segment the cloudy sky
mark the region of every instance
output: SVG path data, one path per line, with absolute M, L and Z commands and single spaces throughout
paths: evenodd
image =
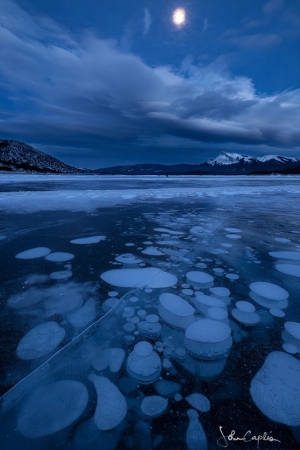
M 216 156 L 223 150 L 257 156 L 271 153 L 300 157 L 300 0 L 23 0 L 1 0 L 0 19 L 0 138 L 21 140 L 70 164 L 83 167 L 103 167 L 111 165 L 147 162 L 170 163 L 199 163 Z M 179 7 L 185 11 L 185 22 L 179 25 L 173 22 L 173 13 Z

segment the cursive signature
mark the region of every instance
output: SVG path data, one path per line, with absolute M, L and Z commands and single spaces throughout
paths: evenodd
M 217 444 L 222 447 L 225 448 L 229 445 L 228 441 L 232 442 L 237 441 L 247 442 L 256 441 L 257 443 L 257 448 L 259 448 L 259 445 L 260 441 L 277 442 L 282 442 L 265 432 L 261 435 L 256 436 L 254 435 L 252 436 L 251 430 L 249 430 L 241 437 L 237 437 L 236 435 L 236 431 L 232 430 L 230 434 L 226 436 L 223 431 L 221 425 L 219 428 L 221 435 L 221 437 L 217 440 Z

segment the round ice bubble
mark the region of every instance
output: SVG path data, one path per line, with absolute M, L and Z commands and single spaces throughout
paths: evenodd
M 225 320 L 228 319 L 228 314 L 226 310 L 224 308 L 220 307 L 212 307 L 208 309 L 207 314 L 208 318 L 215 320 L 223 321 L 227 321 Z
M 150 246 L 140 252 L 146 255 L 156 256 L 160 256 L 164 255 L 164 253 L 152 246 Z
M 202 412 L 206 412 L 210 410 L 210 403 L 209 399 L 205 396 L 201 394 L 197 393 L 194 393 L 185 398 L 189 404 L 196 409 Z
M 191 271 L 186 273 L 186 277 L 188 281 L 191 285 L 199 285 L 199 286 L 203 285 L 203 287 L 207 287 L 213 283 L 214 279 L 212 276 L 204 272 L 198 271 Z
M 255 376 L 252 381 L 250 391 L 252 399 L 258 408 L 271 420 L 295 427 L 300 426 L 300 385 L 299 381 L 300 365 L 300 361 L 294 357 L 286 353 L 278 351 L 274 351 L 268 355 L 262 367 Z
M 46 260 L 56 262 L 63 262 L 68 261 L 74 258 L 74 255 L 70 253 L 62 252 L 53 252 L 55 253 L 50 253 L 49 255 L 45 257 Z
M 224 230 L 230 233 L 240 233 L 243 231 L 240 229 L 236 228 L 232 228 L 228 227 L 230 228 L 224 228 Z
M 230 295 L 230 290 L 224 287 L 213 287 L 209 289 L 213 294 L 221 298 L 224 297 L 226 297 Z M 222 270 L 223 273 L 223 269 L 219 269 Z
M 134 351 L 136 354 L 137 355 L 142 357 L 146 357 L 150 355 L 152 353 L 153 349 L 152 345 L 149 342 L 145 341 L 141 341 L 134 346 Z
M 174 294 L 170 293 L 164 293 L 160 295 L 159 300 L 160 303 L 158 309 L 159 314 L 162 319 L 170 325 L 184 329 L 188 326 L 195 321 L 194 312 L 194 308 L 186 301 L 180 297 Z
M 278 301 L 287 299 L 289 295 L 287 291 L 279 286 L 276 285 L 268 282 L 262 282 L 258 281 L 260 282 L 255 282 L 250 284 L 250 289 L 256 294 L 267 299 L 273 300 L 277 300 Z
M 125 253 L 127 254 L 123 254 L 116 257 L 115 260 L 123 264 L 133 265 L 134 264 L 138 264 L 142 262 L 143 261 L 130 253 Z
M 231 334 L 231 328 L 226 324 L 214 320 L 208 319 L 203 319 L 198 321 L 191 325 L 186 329 L 185 336 L 188 339 L 205 343 L 215 343 L 222 342 L 228 338 Z
M 126 269 L 114 270 L 110 270 L 105 272 L 101 274 L 101 279 L 110 284 L 114 286 L 123 287 L 143 287 L 156 288 L 169 287 L 175 285 L 177 282 L 177 278 L 176 276 L 163 271 L 158 268 L 152 267 L 150 268 Z
M 31 439 L 39 438 L 53 434 L 67 427 L 76 421 L 84 411 L 87 405 L 88 399 L 88 392 L 86 387 L 80 382 L 72 380 L 61 380 L 47 385 L 36 388 L 30 396 L 22 403 L 17 420 L 17 430 L 24 436 Z
M 296 346 L 292 344 L 288 343 L 284 343 L 282 346 L 282 347 L 287 353 L 294 354 L 298 353 L 298 350 Z
M 236 306 L 239 310 L 250 313 L 255 311 L 255 308 L 253 304 L 249 302 L 245 301 L 238 301 L 237 303 L 236 301 Z
M 288 332 L 291 336 L 298 340 L 300 344 L 300 323 L 291 321 L 289 321 L 284 324 L 284 327 Z
M 38 325 L 29 331 L 20 341 L 17 347 L 17 355 L 20 359 L 25 360 L 32 360 L 46 355 L 53 351 L 63 340 L 65 336 L 65 330 L 61 327 L 54 321 L 51 321 Z
M 276 267 L 277 270 L 282 273 L 293 276 L 298 277 L 300 277 L 300 267 L 299 265 L 285 264 L 277 264 Z
M 37 247 L 22 252 L 16 255 L 15 257 L 18 259 L 33 259 L 47 256 L 51 251 L 49 248 L 43 247 Z
M 81 238 L 69 241 L 72 242 L 70 243 L 81 245 L 94 244 L 98 243 L 102 240 L 106 240 L 106 236 L 93 236 L 91 237 Z
M 166 411 L 168 404 L 168 400 L 160 396 L 155 395 L 153 396 L 145 397 L 142 402 L 141 405 L 141 409 L 143 413 L 147 416 L 152 417 L 156 417 L 162 414 Z
M 286 259 L 291 260 L 300 261 L 300 252 L 290 251 L 279 251 L 275 252 L 269 252 L 269 255 L 275 258 L 282 259 Z

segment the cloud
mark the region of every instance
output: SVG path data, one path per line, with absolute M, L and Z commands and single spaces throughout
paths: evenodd
M 87 31 L 78 37 L 54 23 L 43 18 L 32 17 L 12 3 L 5 1 L 0 21 L 0 61 L 0 82 L 5 101 L 0 117 L 0 131 L 3 137 L 12 137 L 31 142 L 39 142 L 46 146 L 59 146 L 89 148 L 102 159 L 111 151 L 121 159 L 121 152 L 146 138 L 159 143 L 159 136 L 174 136 L 184 149 L 184 142 L 199 142 L 199 147 L 210 144 L 224 145 L 228 143 L 250 145 L 294 146 L 300 144 L 300 90 L 293 90 L 270 96 L 259 95 L 250 79 L 246 77 L 234 77 L 217 62 L 204 66 L 194 65 L 189 57 L 179 68 L 169 66 L 149 67 L 141 58 L 126 51 L 115 41 L 102 40 Z M 138 158 L 138 151 L 132 148 L 132 154 Z
M 152 18 L 148 9 L 146 8 L 144 8 L 144 15 L 143 26 L 144 24 L 143 31 L 143 35 L 144 37 L 148 34 L 150 27 L 152 23 Z
M 228 39 L 228 42 L 244 49 L 263 49 L 271 47 L 276 45 L 281 42 L 281 37 L 276 34 L 266 34 L 258 33 L 254 34 L 245 36 L 235 37 Z
M 263 11 L 268 14 L 273 12 L 276 11 L 282 7 L 284 3 L 283 2 L 282 0 L 269 0 L 263 7 Z

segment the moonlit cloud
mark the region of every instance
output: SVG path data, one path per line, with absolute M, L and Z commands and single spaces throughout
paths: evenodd
M 6 63 L 0 65 L 0 86 L 6 97 L 6 104 L 0 111 L 0 135 L 8 138 L 12 136 L 31 143 L 37 142 L 46 148 L 59 148 L 60 154 L 76 147 L 86 152 L 88 158 L 104 159 L 108 147 L 121 161 L 134 159 L 138 153 L 138 143 L 143 142 L 143 150 L 147 142 L 152 150 L 166 142 L 176 142 L 176 148 L 201 148 L 210 144 L 223 145 L 232 145 L 284 147 L 300 146 L 300 89 L 292 89 L 271 95 L 259 94 L 251 78 L 232 75 L 226 68 L 214 63 L 205 65 L 193 62 L 188 58 L 177 67 L 172 65 L 150 65 L 124 47 L 116 40 L 103 40 L 89 30 L 77 36 L 49 19 L 31 16 L 14 4 L 5 0 L 0 20 L 0 60 Z M 260 38 L 255 34 L 247 40 L 232 43 L 244 47 L 257 45 Z M 148 33 L 151 22 L 149 11 L 144 9 L 144 36 Z M 126 157 L 121 155 L 128 143 L 132 145 Z M 277 39 L 275 34 L 269 45 L 275 45 Z

